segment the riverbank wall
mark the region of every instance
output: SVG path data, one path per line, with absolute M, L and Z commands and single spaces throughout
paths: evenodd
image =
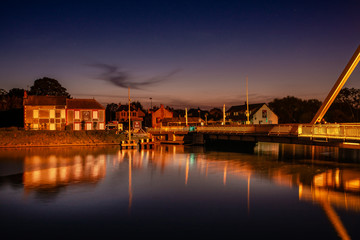
M 48 146 L 57 146 L 76 145 L 80 146 L 82 145 L 91 146 L 95 145 L 116 144 L 120 144 L 121 141 L 127 139 L 127 134 L 118 134 L 114 131 L 46 131 L 28 131 L 12 129 L 0 129 L 0 147 L 25 147 Z M 136 139 L 140 137 L 133 137 Z

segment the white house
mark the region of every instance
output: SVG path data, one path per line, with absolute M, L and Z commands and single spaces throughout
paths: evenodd
M 249 114 L 250 112 L 249 119 L 251 124 L 278 124 L 278 116 L 270 109 L 266 103 L 261 103 L 257 104 L 249 104 Z M 244 124 L 246 121 L 246 111 L 247 107 L 245 103 L 244 105 L 233 106 L 228 110 L 226 112 L 226 118 L 231 121 L 240 123 Z

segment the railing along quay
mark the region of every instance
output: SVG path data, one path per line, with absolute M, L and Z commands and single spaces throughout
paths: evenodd
M 333 139 L 353 140 L 357 140 L 360 141 L 360 124 L 355 124 L 351 123 L 347 124 L 346 123 L 343 123 L 339 124 L 320 124 L 316 125 L 306 124 L 300 124 L 298 127 L 298 136 L 301 137 L 308 137 L 312 139 L 316 138 Z

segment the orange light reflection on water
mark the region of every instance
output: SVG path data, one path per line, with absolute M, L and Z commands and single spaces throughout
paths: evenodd
M 24 167 L 23 182 L 25 190 L 38 189 L 48 189 L 69 184 L 83 182 L 88 182 L 93 183 L 105 177 L 106 171 L 106 162 L 105 155 L 101 155 L 95 158 L 91 154 L 85 157 L 77 156 L 73 158 L 69 158 L 57 157 L 52 155 L 47 157 L 35 156 L 26 157 L 24 163 Z

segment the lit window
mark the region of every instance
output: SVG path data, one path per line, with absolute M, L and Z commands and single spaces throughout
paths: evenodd
M 79 111 L 75 111 L 75 119 L 80 119 L 80 112 Z
M 65 109 L 62 109 L 61 112 L 61 118 L 65 118 Z
M 98 119 L 98 111 L 93 111 L 93 119 Z
M 56 130 L 55 124 L 50 124 L 50 130 Z
M 38 124 L 33 124 L 33 129 L 38 129 L 39 128 Z
M 91 128 L 92 124 L 90 123 L 86 123 L 86 130 L 91 130 Z
M 39 118 L 39 110 L 33 110 L 33 118 Z
M 80 130 L 80 123 L 74 123 L 74 130 Z
M 105 128 L 104 123 L 99 123 L 99 128 L 100 130 L 104 130 Z
M 53 110 L 50 110 L 50 118 L 55 118 L 55 110 L 51 109 Z

